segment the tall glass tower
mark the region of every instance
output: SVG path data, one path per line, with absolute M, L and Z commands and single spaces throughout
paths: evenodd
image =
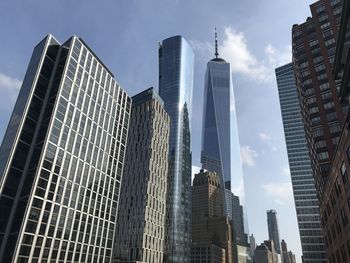
M 230 64 L 218 57 L 218 53 L 216 48 L 215 58 L 208 62 L 205 78 L 204 105 L 203 112 L 202 145 L 201 160 L 203 169 L 215 172 L 219 175 L 221 183 L 227 189 L 231 189 L 231 160 L 230 127 L 231 75 Z
M 185 39 L 180 36 L 175 36 L 163 40 L 159 49 L 159 93 L 164 102 L 164 107 L 170 117 L 171 123 L 170 128 L 169 151 L 170 170 L 169 175 L 169 190 L 167 240 L 167 255 L 164 261 L 173 262 L 190 262 L 191 236 L 191 152 L 190 129 L 193 81 L 194 54 L 191 48 Z
M 110 262 L 111 258 L 114 234 L 128 128 L 131 99 L 116 82 L 113 75 L 82 39 L 74 36 L 61 45 L 53 36 L 48 35 L 35 48 L 10 121 L 0 149 L 0 263 L 33 262 Z
M 297 216 L 304 260 L 306 262 L 325 262 L 325 249 L 320 217 L 319 206 L 313 173 L 309 150 L 307 144 L 307 138 L 304 125 L 294 74 L 293 63 L 289 63 L 276 69 L 276 74 L 281 110 L 290 169 L 292 183 Z

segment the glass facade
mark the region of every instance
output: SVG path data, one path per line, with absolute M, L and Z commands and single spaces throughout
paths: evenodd
M 289 162 L 292 183 L 295 203 L 304 260 L 306 262 L 325 262 L 325 255 L 323 235 L 320 222 L 319 206 L 313 174 L 311 161 L 304 126 L 293 69 L 293 62 L 276 69 L 276 75 L 280 101 L 284 130 Z
M 190 135 L 193 80 L 194 54 L 191 48 L 185 39 L 180 36 L 175 36 L 167 39 L 163 40 L 159 51 L 159 93 L 164 102 L 165 111 L 169 114 L 171 122 L 170 128 L 169 151 L 170 168 L 169 177 L 168 211 L 167 242 L 167 255 L 164 261 L 173 262 L 189 262 L 190 258 L 191 238 L 190 236 L 191 230 L 191 146 Z
M 205 80 L 205 90 L 204 97 L 203 118 L 202 141 L 201 163 L 204 169 L 215 172 L 219 175 L 221 183 L 226 189 L 231 189 L 231 169 L 230 118 L 230 101 L 231 79 L 230 64 L 220 59 L 214 59 L 208 62 Z
M 20 125 L 11 148 L 11 153 L 6 161 L 2 176 L 0 201 L 1 209 L 6 206 L 9 215 L 1 214 L 2 239 L 0 245 L 0 262 L 110 262 L 111 258 L 119 194 L 127 136 L 131 100 L 115 81 L 111 73 L 81 39 L 74 36 L 61 45 L 50 34 L 36 48 L 25 79 L 20 94 L 30 88 L 29 94 L 26 98 L 24 111 L 19 103 L 23 98 L 19 97 L 13 113 L 21 112 Z M 9 191 L 15 195 L 10 197 L 5 190 L 9 187 L 16 188 Z M 5 143 L 12 131 L 8 129 L 4 138 Z M 6 150 L 8 146 L 2 146 L 1 151 Z M 39 64 L 36 56 L 41 56 Z

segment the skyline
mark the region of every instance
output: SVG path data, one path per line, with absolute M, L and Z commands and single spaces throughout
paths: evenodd
M 9 97 L 16 97 L 16 93 L 9 93 L 3 87 L 18 87 L 19 82 L 23 77 L 34 43 L 48 32 L 52 33 L 62 39 L 72 31 L 86 40 L 114 73 L 129 95 L 133 95 L 148 86 L 157 86 L 157 42 L 173 34 L 183 34 L 189 41 L 196 53 L 194 92 L 195 105 L 200 105 L 194 108 L 194 115 L 192 127 L 193 149 L 193 162 L 194 166 L 200 166 L 200 138 L 197 127 L 201 127 L 202 96 L 204 87 L 204 76 L 206 61 L 213 57 L 214 53 L 213 44 L 213 29 L 215 24 L 218 29 L 219 37 L 219 49 L 220 55 L 232 64 L 233 82 L 236 98 L 238 121 L 242 151 L 244 158 L 244 171 L 246 190 L 248 217 L 250 230 L 257 238 L 258 243 L 267 238 L 267 226 L 265 226 L 265 210 L 275 208 L 283 217 L 280 222 L 295 216 L 294 202 L 291 198 L 290 178 L 286 170 L 288 163 L 286 154 L 276 86 L 273 76 L 274 67 L 290 61 L 286 58 L 280 59 L 289 51 L 291 27 L 293 23 L 304 21 L 309 13 L 308 5 L 304 2 L 293 9 L 300 11 L 293 19 L 287 14 L 289 19 L 281 35 L 288 36 L 280 45 L 277 40 L 265 41 L 259 41 L 263 37 L 257 33 L 253 38 L 254 30 L 240 23 L 221 21 L 216 23 L 210 22 L 200 27 L 206 28 L 200 33 L 191 32 L 183 25 L 176 29 L 173 24 L 165 28 L 161 27 L 157 33 L 152 32 L 152 26 L 142 34 L 150 34 L 144 47 L 135 49 L 135 45 L 130 34 L 127 42 L 124 35 L 130 33 L 130 28 L 120 28 L 122 21 L 116 31 L 122 35 L 116 39 L 122 42 L 121 47 L 114 40 L 109 43 L 104 42 L 98 33 L 99 25 L 87 30 L 93 24 L 86 19 L 82 19 L 82 14 L 78 12 L 78 16 L 86 25 L 81 27 L 76 19 L 67 29 L 62 25 L 57 26 L 50 23 L 38 25 L 38 21 L 42 20 L 46 17 L 50 21 L 58 18 L 54 14 L 52 20 L 42 14 L 37 17 L 29 16 L 29 24 L 37 24 L 38 29 L 30 36 L 26 35 L 23 25 L 23 14 L 19 15 L 20 19 L 11 28 L 19 25 L 19 29 L 16 34 L 7 32 L 7 36 L 2 44 L 2 55 L 3 59 L 0 63 L 1 81 L 1 108 L 0 112 L 1 130 L 1 138 L 13 107 L 7 102 Z M 298 232 L 295 219 L 292 227 L 288 230 L 288 225 L 280 225 L 281 238 L 285 239 L 292 250 L 296 252 L 299 260 L 300 254 L 296 248 L 299 244 L 298 237 L 294 232 Z M 277 8 L 287 8 L 289 3 L 285 1 L 268 1 L 276 4 Z M 0 11 L 5 23 L 9 18 L 9 12 Z M 238 3 L 237 13 L 247 7 L 244 3 Z M 266 206 L 254 205 L 257 200 L 266 200 Z M 239 67 L 233 58 L 240 59 L 241 65 L 249 65 L 246 67 Z M 237 58 L 235 51 L 237 47 L 244 56 Z M 277 61 L 260 62 L 267 58 L 266 54 Z M 129 50 L 124 44 L 130 44 L 131 51 L 124 55 L 124 50 Z M 261 108 L 262 103 L 272 105 L 267 109 Z M 50 10 L 61 9 L 54 3 Z M 109 13 L 106 3 L 102 3 L 104 10 Z M 247 77 L 247 69 L 252 71 L 251 77 Z M 194 5 L 191 1 L 182 8 Z M 254 120 L 255 130 L 249 127 Z M 219 11 L 223 11 L 229 6 L 222 6 Z M 290 189 L 289 195 L 284 195 L 286 189 Z M 136 66 L 144 61 L 146 66 Z M 271 30 L 266 31 L 268 40 Z M 251 46 L 256 41 L 260 46 Z M 254 12 L 250 15 L 247 19 L 252 19 Z M 276 163 L 281 163 L 276 167 L 271 167 Z M 262 11 L 263 7 L 259 6 L 258 11 Z M 196 11 L 197 16 L 203 10 Z M 235 48 L 229 48 L 233 42 Z M 17 3 L 12 3 L 12 10 Z M 9 43 L 16 43 L 10 48 Z M 149 15 L 146 11 L 142 17 Z M 252 98 L 250 94 L 254 94 L 256 98 Z M 267 116 L 266 112 L 270 112 L 271 116 Z M 170 8 L 176 7 L 175 2 Z M 261 197 L 255 194 L 261 192 Z M 112 51 L 111 57 L 107 54 Z M 6 101 L 7 107 L 3 110 Z M 23 37 L 23 41 L 17 37 Z M 9 4 L 1 3 L 5 6 Z M 120 59 L 115 58 L 120 55 Z M 132 78 L 137 75 L 137 79 Z

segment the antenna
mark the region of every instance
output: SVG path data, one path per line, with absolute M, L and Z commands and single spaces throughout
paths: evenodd
M 215 56 L 217 59 L 219 55 L 218 51 L 217 36 L 217 31 L 215 26 Z

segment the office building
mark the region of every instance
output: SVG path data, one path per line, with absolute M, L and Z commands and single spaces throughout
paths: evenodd
M 132 105 L 128 138 L 128 142 L 126 150 L 125 166 L 122 185 L 120 193 L 119 211 L 118 212 L 115 243 L 114 256 L 113 262 L 150 262 L 159 263 L 163 262 L 163 257 L 165 246 L 166 208 L 167 204 L 168 157 L 168 149 L 170 126 L 170 120 L 169 115 L 165 112 L 163 102 L 152 87 L 132 97 Z
M 350 158 L 350 117 L 348 109 L 347 114 L 340 136 L 339 143 L 335 149 L 335 153 L 331 163 L 331 169 L 328 182 L 325 186 L 323 197 L 320 206 L 322 221 L 325 235 L 327 256 L 329 262 L 350 262 L 350 226 L 349 222 L 350 218 L 350 185 L 349 176 L 350 166 L 349 162 Z M 340 84 L 339 97 L 345 108 L 349 106 L 350 82 L 350 56 L 349 52 L 350 42 L 350 5 L 349 1 L 343 1 L 342 15 L 340 24 L 333 72 L 336 80 Z
M 192 210 L 192 245 L 191 262 L 195 263 L 226 262 L 233 262 L 233 252 L 234 244 L 233 235 L 230 219 L 224 215 L 223 204 L 224 189 L 221 185 L 219 176 L 214 172 L 210 172 L 202 170 L 196 175 L 193 181 Z
M 319 203 L 316 190 L 309 150 L 307 144 L 307 139 L 302 116 L 294 74 L 293 63 L 289 63 L 276 69 L 276 76 L 280 102 L 283 124 L 288 156 L 293 191 L 300 237 L 304 259 L 316 262 L 321 262 L 320 254 L 324 256 L 324 242 L 319 211 Z
M 201 156 L 202 168 L 211 171 L 215 172 L 220 176 L 221 185 L 224 185 L 226 189 L 231 189 L 231 140 L 230 123 L 231 87 L 231 73 L 230 64 L 223 59 L 219 57 L 217 46 L 217 39 L 215 39 L 215 58 L 208 62 L 205 77 L 205 88 L 204 93 L 203 116 L 202 139 L 202 147 Z
M 323 197 L 324 188 L 327 183 L 330 170 L 331 161 L 334 155 L 334 150 L 339 140 L 339 137 L 344 119 L 344 114 L 342 106 L 338 98 L 339 83 L 335 81 L 332 72 L 333 63 L 335 55 L 336 43 L 342 8 L 340 0 L 320 0 L 310 6 L 312 17 L 307 18 L 306 22 L 298 25 L 293 25 L 292 35 L 293 60 L 297 86 L 300 99 L 301 108 L 313 170 L 316 188 L 320 202 Z
M 114 233 L 127 137 L 131 99 L 116 82 L 113 75 L 82 39 L 74 36 L 61 45 L 53 36 L 48 35 L 35 48 L 0 149 L 0 262 L 111 262 Z
M 253 262 L 258 263 L 277 263 L 275 260 L 275 253 L 274 248 L 273 246 L 269 246 L 271 245 L 265 241 L 264 242 L 257 246 L 254 253 L 255 257 L 254 256 L 255 261 Z
M 191 144 L 191 135 L 190 128 L 193 81 L 194 54 L 191 48 L 185 39 L 180 36 L 175 36 L 163 40 L 159 49 L 159 94 L 164 102 L 164 107 L 170 118 L 169 160 L 170 164 L 168 186 L 168 201 L 167 242 L 167 253 L 163 261 L 170 262 L 190 262 L 191 236 L 191 171 L 192 167 Z
M 279 254 L 281 254 L 280 240 L 278 227 L 277 216 L 277 212 L 274 210 L 268 210 L 267 213 L 267 222 L 268 228 L 269 240 L 272 240 L 274 245 L 274 250 Z
M 236 241 L 236 244 L 239 245 L 248 247 L 248 237 L 244 229 L 244 216 L 243 207 L 240 203 L 240 201 L 239 197 L 233 194 L 230 190 L 226 189 L 225 188 L 226 199 L 227 215 L 232 221 L 234 232 L 234 237 Z

